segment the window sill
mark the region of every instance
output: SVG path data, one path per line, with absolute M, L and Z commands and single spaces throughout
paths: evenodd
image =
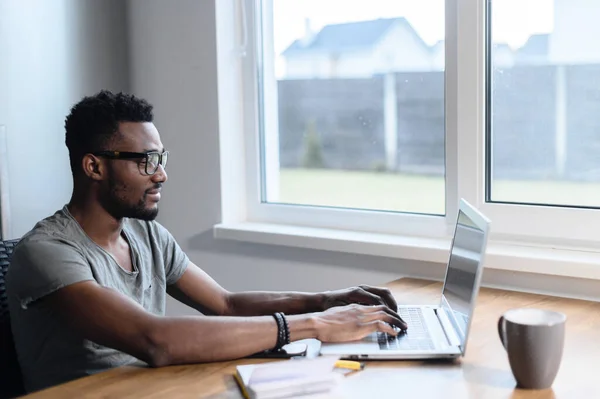
M 288 225 L 242 222 L 243 223 L 219 224 L 214 227 L 214 238 L 247 242 L 341 252 L 440 263 L 446 264 L 449 256 L 450 239 L 439 239 L 358 232 Z M 562 248 L 550 246 L 520 244 L 490 241 L 487 247 L 485 267 L 491 269 L 588 279 L 600 281 L 600 251 Z

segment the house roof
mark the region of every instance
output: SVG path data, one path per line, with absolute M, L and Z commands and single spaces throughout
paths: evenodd
M 428 47 L 409 22 L 404 17 L 393 18 L 328 25 L 324 27 L 315 35 L 313 39 L 306 43 L 301 39 L 294 41 L 282 54 L 286 56 L 296 53 L 316 52 L 337 53 L 368 48 L 375 46 L 384 36 L 391 27 L 396 24 L 401 24 L 426 48 Z
M 494 42 L 492 46 L 493 50 L 497 51 L 501 50 L 505 50 L 509 52 L 512 52 L 512 50 L 508 44 L 503 42 Z
M 521 55 L 533 56 L 537 55 L 539 56 L 543 55 L 547 55 L 549 51 L 549 42 L 550 34 L 536 34 L 531 36 L 530 36 L 526 43 L 517 51 Z

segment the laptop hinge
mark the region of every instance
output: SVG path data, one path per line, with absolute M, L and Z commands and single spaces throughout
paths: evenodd
M 450 346 L 460 347 L 461 345 L 460 341 L 456 333 L 452 324 L 448 318 L 445 312 L 440 308 L 436 308 L 435 311 L 436 316 L 440 322 L 445 335 Z

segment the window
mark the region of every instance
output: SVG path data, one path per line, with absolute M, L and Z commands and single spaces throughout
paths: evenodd
M 484 58 L 487 75 L 485 98 L 488 107 L 486 115 L 486 157 L 479 161 L 486 165 L 485 194 L 480 205 L 495 221 L 496 234 L 528 236 L 529 241 L 545 240 L 557 245 L 577 245 L 597 240 L 594 227 L 600 220 L 596 208 L 600 206 L 600 162 L 595 150 L 600 143 L 596 127 L 600 122 L 597 115 L 597 98 L 600 94 L 600 82 L 593 70 L 600 70 L 600 48 L 596 45 L 584 45 L 597 28 L 591 22 L 600 15 L 600 5 L 596 2 L 571 2 L 563 0 L 534 0 L 526 2 L 488 0 L 485 16 L 487 24 L 485 43 L 488 50 Z
M 600 121 L 597 110 L 600 87 L 600 46 L 582 39 L 599 34 L 594 18 L 600 15 L 600 4 L 589 0 L 583 8 L 568 0 L 403 0 L 399 1 L 379 0 L 241 0 L 246 29 L 240 35 L 246 46 L 242 63 L 243 79 L 247 203 L 245 217 L 249 221 L 433 237 L 450 237 L 458 202 L 463 197 L 480 209 L 492 220 L 492 239 L 530 245 L 587 246 L 597 240 L 593 226 L 600 225 Z
M 510 2 L 496 1 L 491 4 L 491 33 L 488 37 L 488 45 L 491 49 L 488 97 L 491 101 L 491 111 L 488 115 L 491 148 L 488 201 L 559 206 L 600 207 L 600 49 L 593 45 L 583 45 L 590 33 L 586 31 L 586 20 L 593 22 L 600 14 L 600 5 L 589 8 L 562 0 L 519 3 L 520 15 L 515 24 L 514 6 Z M 509 25 L 516 28 L 509 30 L 503 28 Z
M 422 7 L 409 0 L 390 2 L 386 0 L 345 2 L 341 0 L 315 1 L 248 0 L 244 2 L 246 9 L 248 51 L 244 59 L 245 127 L 258 133 L 247 138 L 248 180 L 248 219 L 263 221 L 368 231 L 447 235 L 446 209 L 453 209 L 454 198 L 446 195 L 448 181 L 445 122 L 445 5 L 443 0 L 424 0 L 431 12 L 427 15 L 418 14 Z M 404 14 L 408 10 L 418 17 L 410 19 Z
M 8 176 L 7 147 L 7 134 L 5 125 L 0 124 L 0 240 L 5 240 L 11 238 L 11 233 L 9 229 L 9 208 Z
M 445 168 L 444 85 L 444 0 L 423 0 L 418 5 L 412 0 L 391 1 L 299 0 L 259 1 L 264 17 L 259 32 L 263 45 L 259 54 L 259 97 L 264 101 L 260 111 L 262 187 L 262 202 L 271 203 L 444 215 L 445 211 L 444 172 Z

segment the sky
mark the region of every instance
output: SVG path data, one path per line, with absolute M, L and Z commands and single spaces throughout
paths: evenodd
M 278 55 L 294 41 L 304 35 L 306 18 L 310 19 L 311 28 L 316 32 L 327 24 L 331 24 L 382 18 L 405 17 L 427 43 L 431 45 L 444 38 L 444 0 L 272 0 L 274 4 L 274 27 L 275 51 Z M 522 46 L 531 34 L 551 32 L 553 25 L 553 0 L 493 0 L 492 35 L 494 41 L 507 43 L 514 48 Z

